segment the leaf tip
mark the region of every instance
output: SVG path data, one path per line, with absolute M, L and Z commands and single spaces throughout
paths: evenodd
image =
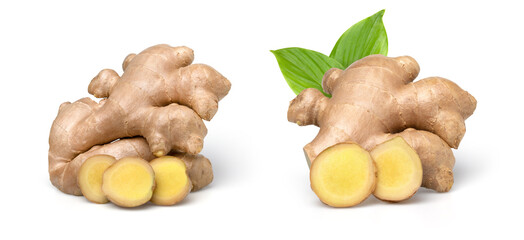
M 277 56 L 280 55 L 280 50 L 282 49 L 279 49 L 275 50 L 269 50 L 275 57 L 279 57 Z

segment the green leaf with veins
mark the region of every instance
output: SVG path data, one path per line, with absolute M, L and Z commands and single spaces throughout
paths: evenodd
M 330 57 L 335 59 L 345 67 L 347 67 L 355 61 L 372 54 L 378 54 L 387 55 L 388 49 L 388 41 L 386 31 L 382 20 L 385 10 L 381 10 L 375 14 L 357 23 L 351 27 L 339 38 L 330 55 Z
M 343 65 L 334 59 L 318 52 L 302 48 L 293 47 L 291 48 L 287 48 L 270 51 L 275 55 L 281 71 L 288 84 L 293 91 L 298 94 L 303 90 L 307 88 L 315 88 L 323 92 L 322 87 L 322 79 L 325 72 L 332 68 L 337 68 L 344 69 Z M 329 97 L 331 96 L 325 93 L 323 93 Z
M 329 57 L 321 53 L 314 51 L 295 47 L 270 51 L 275 55 L 281 71 L 288 84 L 295 94 L 299 94 L 303 90 L 307 88 L 316 88 L 329 97 L 331 95 L 324 93 L 322 86 L 322 79 L 325 72 L 332 68 L 346 69 L 351 64 L 355 61 L 372 54 L 378 54 L 387 55 L 388 49 L 388 39 L 382 19 L 385 10 L 381 10 L 375 14 L 355 24 L 346 31 L 338 40 Z

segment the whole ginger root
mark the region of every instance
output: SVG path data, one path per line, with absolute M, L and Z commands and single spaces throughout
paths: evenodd
M 89 157 L 100 154 L 110 155 L 118 159 L 130 156 L 134 156 L 148 160 L 174 152 L 183 152 L 193 156 L 185 157 L 189 159 L 206 159 L 194 165 L 193 171 L 207 174 L 193 174 L 196 179 L 190 179 L 200 188 L 212 181 L 212 170 L 208 160 L 197 154 L 201 151 L 207 130 L 202 120 L 211 120 L 217 111 L 219 101 L 229 92 L 231 85 L 229 81 L 210 66 L 199 64 L 191 64 L 194 58 L 192 49 L 185 47 L 172 47 L 168 45 L 156 45 L 145 50 L 138 54 L 131 54 L 126 57 L 123 64 L 124 73 L 120 77 L 114 70 L 104 69 L 91 81 L 88 90 L 90 94 L 103 99 L 98 103 L 88 98 L 83 98 L 73 103 L 67 102 L 61 105 L 57 117 L 52 125 L 49 140 L 49 171 L 51 183 L 66 194 L 82 195 L 77 183 L 78 171 L 83 162 Z
M 369 151 L 377 145 L 400 135 L 419 155 L 423 170 L 422 186 L 441 192 L 449 191 L 453 184 L 453 168 L 455 160 L 451 148 L 457 148 L 465 133 L 465 121 L 476 109 L 476 99 L 451 81 L 438 77 L 432 77 L 413 82 L 419 72 L 419 65 L 414 59 L 408 56 L 392 58 L 379 55 L 370 55 L 355 62 L 345 70 L 333 68 L 326 72 L 322 81 L 323 91 L 333 96 L 329 98 L 318 90 L 312 88 L 302 91 L 290 104 L 288 111 L 288 120 L 299 125 L 315 125 L 320 127 L 319 133 L 312 142 L 303 147 L 309 164 L 325 149 L 337 143 L 354 141 Z

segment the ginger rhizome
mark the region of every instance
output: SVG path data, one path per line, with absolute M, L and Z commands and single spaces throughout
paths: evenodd
M 134 207 L 142 205 L 148 202 L 152 198 L 155 185 L 155 174 L 153 169 L 147 161 L 143 159 L 135 157 L 126 157 L 119 160 L 105 170 L 103 174 L 102 187 L 102 191 L 111 202 L 122 207 Z
M 150 163 L 155 173 L 155 177 L 156 187 L 153 193 L 152 202 L 158 205 L 173 205 L 183 200 L 192 188 L 192 183 L 187 173 L 187 169 L 184 161 L 176 157 L 170 156 L 164 156 L 153 160 Z
M 96 203 L 107 203 L 108 200 L 105 195 L 102 191 L 102 179 L 104 171 L 112 165 L 117 160 L 113 157 L 108 155 L 96 155 L 91 157 L 84 161 L 79 170 L 77 179 L 79 188 L 80 188 L 83 195 L 90 201 Z
M 377 170 L 377 180 L 376 187 L 373 193 L 375 197 L 384 201 L 395 202 L 405 200 L 414 195 L 421 185 L 422 181 L 423 173 L 421 162 L 419 157 L 413 148 L 408 145 L 402 137 L 396 137 L 378 145 L 372 149 L 370 153 L 375 162 Z
M 476 105 L 476 99 L 451 81 L 440 77 L 432 77 L 413 82 L 419 72 L 419 64 L 412 58 L 407 56 L 392 58 L 379 55 L 370 55 L 353 63 L 345 71 L 334 68 L 325 73 L 322 82 L 323 91 L 333 97 L 329 98 L 317 89 L 307 89 L 301 92 L 290 104 L 288 112 L 288 120 L 299 125 L 315 125 L 320 127 L 319 133 L 312 142 L 303 148 L 309 162 L 314 162 L 321 151 L 337 143 L 353 141 L 369 151 L 379 144 L 400 135 L 418 154 L 422 163 L 423 173 L 422 186 L 441 192 L 449 191 L 453 183 L 453 168 L 455 160 L 450 147 L 457 148 L 465 132 L 465 120 L 474 112 Z
M 372 193 L 375 188 L 376 178 L 376 172 L 373 160 L 370 154 L 356 143 L 340 143 L 326 149 L 320 153 L 311 166 L 310 175 L 311 187 L 321 201 L 328 205 L 335 207 L 348 207 L 356 205 L 363 201 Z
M 186 47 L 173 47 L 166 45 L 156 45 L 145 50 L 138 54 L 131 54 L 126 57 L 123 64 L 124 73 L 120 77 L 114 70 L 106 69 L 101 71 L 91 82 L 88 89 L 89 93 L 104 99 L 99 102 L 84 98 L 72 103 L 66 102 L 61 105 L 58 114 L 52 126 L 49 141 L 49 171 L 52 184 L 62 191 L 69 194 L 80 195 L 81 191 L 77 183 L 78 170 L 84 161 L 89 157 L 100 154 L 110 155 L 118 159 L 129 156 L 136 156 L 147 160 L 166 155 L 172 151 L 182 152 L 195 155 L 200 152 L 203 146 L 203 139 L 207 132 L 203 120 L 211 120 L 217 111 L 218 103 L 230 90 L 231 84 L 225 77 L 209 66 L 201 64 L 191 64 L 194 58 L 193 51 Z M 194 168 L 211 166 L 202 163 Z M 209 176 L 210 168 L 205 170 Z

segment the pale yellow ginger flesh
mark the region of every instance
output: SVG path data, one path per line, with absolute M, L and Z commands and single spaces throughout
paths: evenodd
M 375 162 L 377 170 L 377 182 L 375 191 L 373 193 L 375 197 L 385 201 L 396 202 L 408 199 L 413 196 L 422 184 L 423 174 L 422 165 L 419 157 L 414 149 L 410 147 L 408 143 L 401 137 L 396 137 L 376 146 L 370 153 Z
M 183 160 L 179 158 L 171 156 L 165 156 L 152 160 L 150 163 L 155 173 L 155 181 L 156 185 L 151 202 L 158 205 L 173 205 L 183 200 L 192 189 L 192 184 L 187 173 L 187 169 Z
M 77 182 L 80 189 L 85 198 L 92 202 L 97 203 L 107 203 L 108 200 L 105 195 L 102 191 L 102 177 L 105 170 L 113 164 L 117 160 L 113 157 L 108 155 L 97 155 L 87 159 L 81 166 L 78 174 L 78 178 Z
M 340 143 L 326 149 L 319 154 L 311 166 L 310 176 L 311 186 L 313 190 L 322 202 L 330 206 L 337 207 L 348 207 L 356 205 L 365 200 L 374 191 L 376 178 L 374 163 L 369 153 L 357 144 L 351 143 Z
M 151 199 L 155 185 L 155 175 L 153 169 L 147 161 L 136 157 L 127 157 L 119 160 L 107 169 L 103 174 L 102 189 L 103 192 L 112 203 L 122 207 L 135 207 L 146 203 Z

